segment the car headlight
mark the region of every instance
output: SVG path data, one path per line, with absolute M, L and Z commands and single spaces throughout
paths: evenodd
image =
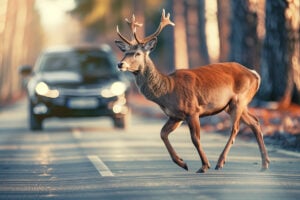
M 44 82 L 40 82 L 36 85 L 35 90 L 38 95 L 39 95 L 51 98 L 57 98 L 59 95 L 59 91 L 55 89 L 50 89 L 48 85 Z
M 49 92 L 49 88 L 47 84 L 43 82 L 40 82 L 36 85 L 35 89 L 36 93 L 40 95 L 44 96 Z
M 101 95 L 106 98 L 108 98 L 121 95 L 126 91 L 126 86 L 123 82 L 117 81 L 118 82 L 114 82 L 109 88 L 106 88 L 101 91 Z

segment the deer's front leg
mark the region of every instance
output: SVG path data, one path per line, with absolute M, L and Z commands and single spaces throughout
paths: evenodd
M 202 162 L 202 167 L 196 172 L 199 173 L 203 173 L 207 171 L 210 167 L 210 164 L 202 147 L 200 143 L 200 125 L 199 116 L 197 115 L 193 116 L 191 116 L 187 118 L 187 122 L 189 127 L 192 141 L 194 145 L 197 150 L 199 155 Z
M 173 148 L 169 141 L 168 136 L 171 132 L 175 130 L 182 122 L 182 121 L 177 119 L 169 118 L 169 119 L 163 127 L 161 131 L 161 138 L 163 141 L 173 161 L 178 165 L 186 170 L 188 170 L 187 164 L 179 157 Z

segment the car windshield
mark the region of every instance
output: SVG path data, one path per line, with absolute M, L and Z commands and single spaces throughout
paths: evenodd
M 112 75 L 116 73 L 116 71 L 112 65 L 111 61 L 107 55 L 100 51 L 80 51 L 52 53 L 48 53 L 43 56 L 40 61 L 40 65 L 39 70 L 42 72 L 48 72 L 69 71 L 79 73 L 85 76 L 100 77 Z

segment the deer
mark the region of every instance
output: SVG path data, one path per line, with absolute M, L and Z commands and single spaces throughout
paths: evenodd
M 270 162 L 267 150 L 264 143 L 263 134 L 258 119 L 248 111 L 248 105 L 258 90 L 260 85 L 261 79 L 258 73 L 245 67 L 238 63 L 234 62 L 217 63 L 190 69 L 179 69 L 167 75 L 164 74 L 157 70 L 149 55 L 155 48 L 158 41 L 157 37 L 164 28 L 169 25 L 176 26 L 170 19 L 170 12 L 166 15 L 163 9 L 160 23 L 156 31 L 152 34 L 142 39 L 137 36 L 137 28 L 143 25 L 137 22 L 133 13 L 131 20 L 125 19 L 131 31 L 129 39 L 120 33 L 118 26 L 116 31 L 121 40 L 115 40 L 115 43 L 125 55 L 117 65 L 119 71 L 129 71 L 134 75 L 136 84 L 140 91 L 147 99 L 156 103 L 169 118 L 162 128 L 160 134 L 162 140 L 173 162 L 182 168 L 188 170 L 187 164 L 176 152 L 172 146 L 168 138 L 169 134 L 182 124 L 185 121 L 189 129 L 192 142 L 198 153 L 203 166 L 196 173 L 205 173 L 211 166 L 200 142 L 200 118 L 206 116 L 214 115 L 222 111 L 228 113 L 232 121 L 232 127 L 230 136 L 217 162 L 215 169 L 218 170 L 223 168 L 231 147 L 235 140 L 239 130 L 240 121 L 244 123 L 252 130 L 256 138 L 260 152 L 262 163 L 261 170 L 267 170 Z

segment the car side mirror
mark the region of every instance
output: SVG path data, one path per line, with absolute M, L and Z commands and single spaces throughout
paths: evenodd
M 28 65 L 23 65 L 19 67 L 19 73 L 23 76 L 29 76 L 32 72 L 32 66 Z

